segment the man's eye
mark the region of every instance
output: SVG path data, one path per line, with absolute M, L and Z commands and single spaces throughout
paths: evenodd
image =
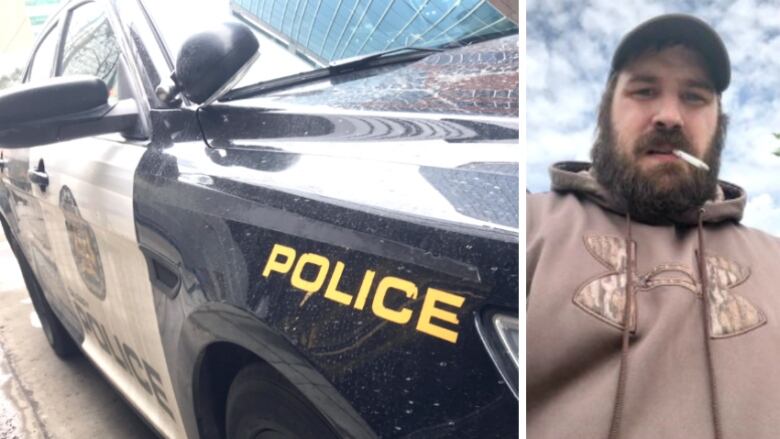
M 633 91 L 632 94 L 637 97 L 640 98 L 647 98 L 654 97 L 656 94 L 655 90 L 651 88 L 641 88 L 643 89 L 638 89 Z
M 689 92 L 683 94 L 683 99 L 684 101 L 696 104 L 702 103 L 706 103 L 708 100 L 706 97 L 698 93 L 693 93 Z

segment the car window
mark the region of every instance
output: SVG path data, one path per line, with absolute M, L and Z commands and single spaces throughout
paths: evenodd
M 109 90 L 109 98 L 117 98 L 118 82 L 117 75 L 120 58 L 120 50 L 107 17 L 100 5 L 93 3 L 89 3 L 72 10 L 65 38 L 65 44 L 63 50 L 61 76 L 65 76 L 82 74 L 95 76 L 105 82 Z
M 118 13 L 127 27 L 127 35 L 130 41 L 134 46 L 131 50 L 136 49 L 140 67 L 145 70 L 144 79 L 147 83 L 149 94 L 153 96 L 156 87 L 161 84 L 163 78 L 169 78 L 173 70 L 159 44 L 158 39 L 146 15 L 137 3 L 123 1 L 114 3 Z
M 55 24 L 45 36 L 38 47 L 33 58 L 29 76 L 27 82 L 32 81 L 49 78 L 52 72 L 52 67 L 59 37 L 59 24 Z

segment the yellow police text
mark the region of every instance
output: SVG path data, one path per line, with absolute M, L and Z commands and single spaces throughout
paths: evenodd
M 465 298 L 457 294 L 434 288 L 426 288 L 422 306 L 415 317 L 415 311 L 407 307 L 389 307 L 386 300 L 389 296 L 401 294 L 411 301 L 418 300 L 418 286 L 413 282 L 396 276 L 383 276 L 378 279 L 376 271 L 368 269 L 364 271 L 362 282 L 356 292 L 341 291 L 339 284 L 346 267 L 344 263 L 336 260 L 335 263 L 325 256 L 314 253 L 299 254 L 294 248 L 275 243 L 271 251 L 262 273 L 267 279 L 274 273 L 286 275 L 291 272 L 289 280 L 291 286 L 306 293 L 307 297 L 322 291 L 325 298 L 344 306 L 350 306 L 362 312 L 370 300 L 371 312 L 379 318 L 401 325 L 406 325 L 415 320 L 417 331 L 453 343 L 457 343 L 459 319 L 455 312 L 439 307 L 442 303 L 457 310 L 463 306 Z M 433 319 L 450 324 L 450 328 L 443 326 Z

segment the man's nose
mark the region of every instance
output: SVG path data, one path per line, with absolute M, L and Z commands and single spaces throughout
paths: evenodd
M 665 130 L 678 129 L 683 127 L 683 120 L 679 101 L 671 97 L 658 100 L 658 106 L 652 121 L 655 129 Z

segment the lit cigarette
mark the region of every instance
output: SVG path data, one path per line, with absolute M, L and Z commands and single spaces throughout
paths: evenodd
M 708 171 L 710 170 L 709 166 L 706 163 L 695 157 L 678 149 L 673 149 L 672 153 L 681 159 L 687 162 L 696 168 Z

